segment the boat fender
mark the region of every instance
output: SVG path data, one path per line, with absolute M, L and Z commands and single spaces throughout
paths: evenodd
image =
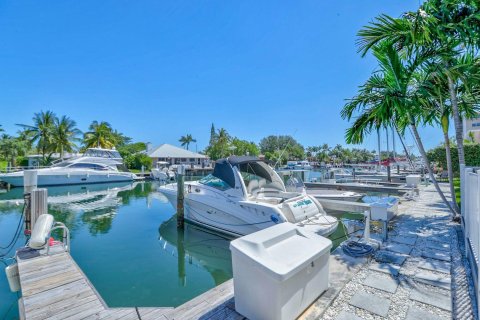
M 274 222 L 276 224 L 280 223 L 279 222 L 279 217 L 276 215 L 272 214 L 270 217 L 273 223 Z
M 11 265 L 10 265 L 5 268 L 5 271 L 9 286 L 11 292 L 16 292 L 20 291 L 20 283 L 19 276 L 18 265 L 19 264 L 15 263 Z
M 44 247 L 47 243 L 47 237 L 54 223 L 54 219 L 52 215 L 48 214 L 41 214 L 35 223 L 35 224 L 31 233 L 31 237 L 29 241 L 28 246 L 33 249 L 40 249 Z

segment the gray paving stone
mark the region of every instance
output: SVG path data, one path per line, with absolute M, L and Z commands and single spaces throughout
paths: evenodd
M 436 235 L 438 236 L 428 236 L 428 240 L 431 241 L 439 242 L 444 243 L 448 243 L 448 245 L 451 241 L 450 237 L 446 236 L 440 236 Z
M 361 320 L 363 319 L 354 314 L 349 312 L 343 311 L 337 316 L 336 320 Z
M 423 254 L 422 252 L 422 257 L 435 259 L 438 260 L 450 262 L 451 260 L 451 258 L 450 253 L 448 253 L 436 250 L 430 249 L 424 249 Z
M 445 318 L 431 313 L 422 309 L 416 307 L 410 306 L 407 313 L 405 320 L 434 320 L 445 319 Z
M 360 308 L 380 316 L 385 317 L 387 316 L 391 301 L 387 299 L 366 292 L 360 291 L 355 294 L 350 301 L 350 304 L 358 308 Z
M 428 270 L 450 274 L 451 270 L 451 264 L 448 262 L 441 261 L 435 260 L 425 260 L 420 262 L 419 261 L 418 267 L 422 269 Z
M 450 245 L 451 244 L 447 243 L 432 241 L 428 241 L 427 239 L 426 246 L 428 248 L 435 249 L 445 251 L 450 251 Z
M 449 290 L 451 290 L 451 280 L 450 276 L 444 275 L 438 275 L 431 272 L 420 272 L 415 275 L 415 280 L 419 282 Z
M 388 274 L 395 276 L 398 276 L 400 268 L 399 266 L 391 264 L 385 263 L 378 263 L 374 262 L 370 265 L 369 269 L 372 270 Z
M 406 236 L 398 235 L 400 236 L 395 236 L 391 237 L 391 240 L 398 243 L 409 245 L 413 245 L 416 243 L 417 239 L 417 237 L 415 236 Z
M 398 281 L 390 277 L 387 277 L 383 276 L 383 277 L 372 274 L 367 277 L 363 282 L 363 284 L 380 290 L 392 293 L 396 292 L 398 285 Z
M 385 246 L 385 249 L 390 251 L 402 254 L 405 254 L 409 255 L 412 250 L 412 247 L 408 246 L 410 245 L 395 243 L 390 243 Z
M 420 288 L 414 288 L 410 295 L 410 299 L 423 303 L 434 306 L 447 311 L 451 311 L 451 298 L 450 294 L 444 295 L 446 294 L 439 293 L 424 289 Z
M 384 250 L 379 250 L 375 255 L 375 260 L 379 262 L 389 263 L 393 263 L 398 265 L 402 265 L 405 261 L 407 256 L 392 252 L 391 252 Z

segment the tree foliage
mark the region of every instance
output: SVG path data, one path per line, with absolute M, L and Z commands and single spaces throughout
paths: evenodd
M 89 131 L 84 133 L 83 143 L 85 148 L 92 148 L 97 147 L 101 148 L 110 149 L 124 145 L 130 142 L 131 138 L 127 137 L 118 131 L 113 129 L 111 125 L 107 122 L 103 121 L 99 122 L 94 120 L 89 127 Z
M 272 135 L 265 137 L 260 141 L 259 145 L 261 153 L 264 154 L 266 159 L 283 164 L 288 160 L 301 160 L 305 158 L 305 150 L 303 146 L 299 143 L 292 137 L 288 135 Z
M 469 166 L 480 167 L 480 144 L 464 144 L 465 152 L 465 157 L 466 165 Z M 442 144 L 437 147 L 432 149 L 428 151 L 428 157 L 432 163 L 434 163 L 438 166 L 446 170 L 447 166 L 447 161 L 446 157 L 445 146 Z M 458 177 L 459 173 L 458 150 L 456 146 L 451 146 L 452 168 L 454 172 Z
M 182 136 L 179 140 L 180 143 L 181 141 L 181 146 L 185 146 L 188 151 L 189 148 L 190 143 L 198 142 L 197 141 L 197 140 L 193 138 L 191 134 L 186 134 L 188 135 Z

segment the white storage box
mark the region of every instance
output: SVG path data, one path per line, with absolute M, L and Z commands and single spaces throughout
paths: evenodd
M 370 220 L 377 220 L 388 221 L 392 219 L 398 212 L 398 198 L 392 197 L 387 197 L 383 198 L 379 198 L 376 202 L 370 203 L 371 210 L 370 213 Z
M 318 235 L 304 231 L 290 223 L 282 223 L 232 241 L 230 245 L 232 256 L 235 302 L 236 311 L 251 320 L 270 320 L 295 319 L 328 288 L 329 276 L 329 259 L 332 242 L 328 239 Z
M 407 175 L 406 178 L 406 185 L 409 187 L 417 187 L 421 182 L 421 176 L 419 175 Z

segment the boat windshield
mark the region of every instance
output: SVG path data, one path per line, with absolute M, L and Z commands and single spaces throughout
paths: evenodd
M 108 158 L 117 159 L 121 158 L 121 156 L 119 152 L 115 150 L 97 149 L 87 149 L 85 153 L 84 154 L 85 157 L 95 157 Z
M 301 174 L 305 172 L 299 171 L 278 171 L 279 175 L 281 176 L 287 190 L 287 191 L 291 191 L 293 192 L 297 191 L 297 190 L 305 187 L 304 182 L 304 178 Z
M 226 182 L 219 178 L 214 176 L 211 174 L 208 175 L 199 180 L 199 183 L 218 189 L 224 191 L 231 188 Z
M 272 190 L 285 191 L 283 182 L 273 170 L 266 163 L 262 162 L 246 162 L 248 163 L 243 163 L 238 166 L 241 175 L 247 189 L 248 193 L 252 193 L 253 190 L 258 189 L 267 189 Z
M 62 162 L 52 165 L 52 167 L 66 167 L 70 165 L 72 163 L 70 162 L 65 161 L 63 162 Z

